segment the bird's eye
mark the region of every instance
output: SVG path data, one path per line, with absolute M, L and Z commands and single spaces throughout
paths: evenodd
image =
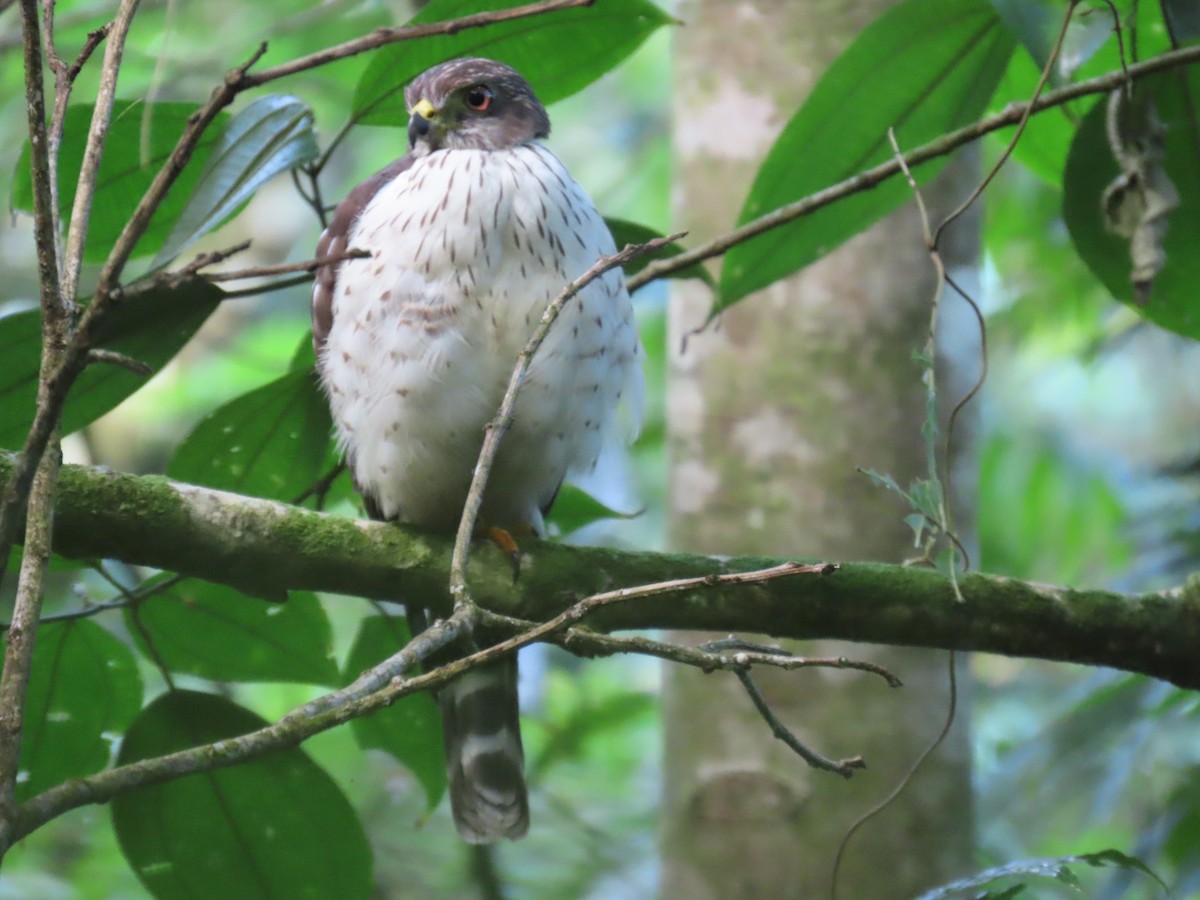
M 468 106 L 473 109 L 479 111 L 484 111 L 488 109 L 493 99 L 493 94 L 490 88 L 485 85 L 481 84 L 472 87 L 466 92 L 465 99 Z

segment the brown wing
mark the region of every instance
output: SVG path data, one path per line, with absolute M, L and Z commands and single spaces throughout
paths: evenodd
M 416 159 L 411 155 L 405 155 L 356 186 L 337 207 L 331 220 L 319 239 L 316 250 L 316 258 L 339 255 L 349 250 L 348 240 L 351 229 L 378 191 L 412 166 Z M 332 324 L 334 291 L 342 261 L 322 265 L 316 270 L 311 312 L 314 350 L 319 358 Z

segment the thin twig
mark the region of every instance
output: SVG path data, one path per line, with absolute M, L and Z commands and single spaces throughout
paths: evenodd
M 65 118 L 75 79 L 94 51 L 107 36 L 112 27 L 112 21 L 90 32 L 74 63 L 64 68 L 53 67 L 55 74 L 55 101 L 47 136 L 50 171 L 55 174 L 50 183 L 55 233 L 59 259 L 63 258 L 61 239 L 62 232 L 59 209 L 58 180 L 58 160 L 65 123 Z
M 204 276 L 205 280 L 212 282 L 234 281 L 252 278 L 300 272 L 312 273 L 319 267 L 344 260 L 370 257 L 369 251 L 349 249 L 342 253 L 290 263 L 250 267 L 244 269 L 211 273 Z
M 39 618 L 39 627 L 48 624 L 75 621 L 89 618 L 107 611 L 124 608 L 130 605 L 130 601 L 122 597 L 116 599 L 95 603 L 90 603 L 77 609 L 60 612 L 46 615 Z M 7 631 L 12 623 L 5 622 L 0 624 L 0 632 Z
M 462 609 L 413 638 L 399 653 L 363 673 L 353 684 L 304 704 L 273 724 L 241 736 L 118 767 L 61 784 L 30 799 L 20 807 L 13 840 L 19 839 L 64 812 L 91 803 L 102 803 L 128 791 L 191 774 L 230 766 L 296 745 L 315 734 L 391 705 L 402 696 L 439 687 L 473 668 L 484 665 L 575 624 L 602 607 L 651 596 L 738 584 L 755 584 L 784 577 L 828 574 L 838 567 L 827 564 L 805 564 L 792 562 L 750 572 L 676 580 L 605 592 L 587 597 L 552 619 L 525 632 L 423 674 L 403 676 L 433 654 L 459 640 L 469 622 L 467 609 Z
M 511 422 L 517 395 L 533 357 L 544 340 L 564 305 L 582 289 L 600 276 L 630 260 L 681 238 L 686 231 L 640 244 L 628 245 L 617 253 L 602 257 L 564 288 L 547 306 L 536 328 L 518 357 L 500 406 L 494 419 L 486 426 L 484 438 L 459 524 L 451 563 L 449 588 L 456 610 L 471 605 L 466 583 L 466 566 L 483 496 L 499 444 Z
M 189 276 L 197 274 L 201 269 L 223 262 L 232 257 L 249 249 L 252 245 L 252 241 L 247 239 L 229 247 L 199 254 L 178 270 L 166 275 L 171 276 Z
M 948 461 L 953 459 L 953 440 L 956 433 L 957 420 L 962 411 L 981 391 L 987 379 L 989 371 L 989 357 L 987 324 L 978 303 L 954 279 L 947 271 L 943 276 L 945 280 L 968 306 L 974 314 L 979 331 L 980 343 L 980 370 L 975 382 L 953 407 L 947 420 L 946 453 Z M 964 569 L 970 569 L 970 558 L 965 549 L 960 544 L 960 552 L 964 559 Z M 948 465 L 948 477 L 952 477 L 953 467 Z M 950 484 L 947 484 L 947 493 L 950 494 Z
M 769 724 L 773 735 L 784 743 L 805 761 L 810 767 L 832 772 L 848 779 L 858 770 L 866 769 L 866 764 L 860 755 L 840 760 L 833 760 L 812 750 L 802 743 L 782 722 L 774 713 L 758 688 L 749 671 L 736 669 L 735 673 L 760 715 Z
M 15 787 L 18 774 L 26 704 L 36 634 L 44 596 L 44 581 L 51 553 L 55 486 L 62 458 L 56 441 L 52 441 L 41 459 L 30 496 L 25 533 L 24 549 L 19 573 L 12 621 L 7 631 L 3 670 L 0 676 L 0 860 L 14 841 L 14 830 L 16 822 Z
M 52 395 L 48 375 L 66 341 L 67 315 L 59 290 L 57 240 L 51 183 L 54 177 L 48 155 L 40 30 L 36 0 L 21 0 L 27 116 L 30 145 L 30 164 L 35 216 L 34 229 L 38 272 L 43 344 L 36 405 L 40 409 Z M 0 511 L 0 578 L 4 573 L 18 530 L 22 511 L 45 452 L 55 435 L 52 421 L 40 437 L 33 452 L 27 452 L 19 459 L 17 468 L 6 486 Z
M 888 137 L 899 165 L 914 196 L 922 228 L 922 235 L 936 278 L 934 293 L 930 303 L 930 319 L 925 350 L 927 361 L 924 376 L 927 400 L 927 416 L 935 422 L 937 398 L 936 357 L 936 334 L 946 275 L 945 267 L 933 233 L 923 196 L 900 151 L 893 129 L 888 128 Z M 946 535 L 952 539 L 952 548 L 948 574 L 957 597 L 962 600 L 955 549 L 962 546 L 954 535 L 953 515 L 950 500 L 952 494 L 951 469 L 948 453 L 944 454 L 940 473 L 937 455 L 935 434 L 925 434 L 928 477 L 941 486 L 938 499 L 936 529 L 932 537 Z M 932 540 L 924 552 L 933 563 Z
M 281 279 L 244 288 L 225 291 L 222 299 L 227 300 L 256 296 L 305 284 L 312 282 L 312 273 L 306 273 L 294 277 Z
M 1130 80 L 1136 80 L 1164 71 L 1200 61 L 1200 45 L 1191 45 L 1089 80 L 1072 84 L 1044 94 L 1034 103 L 1011 103 L 999 112 L 926 143 L 904 155 L 902 160 L 911 168 L 943 156 L 994 131 L 1017 124 L 1031 111 L 1035 113 L 1061 106 L 1077 98 L 1108 92 Z M 722 255 L 736 245 L 854 194 L 871 189 L 884 181 L 901 173 L 899 162 L 892 158 L 881 164 L 777 209 L 691 250 L 663 259 L 653 261 L 629 279 L 627 285 L 631 293 L 648 283 L 708 259 Z
M 65 301 L 71 303 L 75 301 L 98 172 L 111 119 L 118 77 L 128 32 L 140 0 L 122 0 L 108 35 L 98 89 L 77 183 L 65 244 L 60 289 Z
M 694 667 L 704 672 L 749 670 L 755 666 L 766 666 L 789 671 L 805 668 L 826 668 L 857 670 L 880 676 L 892 687 L 901 687 L 901 680 L 884 667 L 877 664 L 840 657 L 800 657 L 778 647 L 770 647 L 732 638 L 712 641 L 692 647 L 639 636 L 616 636 L 576 626 L 544 638 L 578 656 L 591 657 L 627 654 L 653 657 Z M 538 623 L 481 610 L 479 622 L 484 627 L 518 634 L 537 627 Z
M 975 188 L 962 203 L 942 220 L 933 234 L 932 245 L 935 250 L 939 246 L 941 237 L 947 227 L 971 207 L 1003 167 L 1015 149 L 1023 134 L 1036 103 L 1049 79 L 1060 54 L 1078 0 L 1069 0 L 1057 37 L 1041 73 L 1031 98 L 1026 105 L 1023 113 L 1009 142 L 1000 156 Z
M 843 837 L 836 852 L 831 874 L 831 900 L 838 900 L 838 876 L 845 853 L 854 834 L 871 819 L 889 806 L 900 792 L 904 790 L 925 762 L 945 740 L 956 718 L 957 704 L 957 688 L 956 655 L 955 650 L 949 650 L 948 655 L 948 662 L 950 693 L 950 700 L 945 720 L 936 738 L 925 748 L 899 782 L 888 795 L 854 822 Z
M 279 65 L 246 77 L 244 83 L 246 88 L 254 87 L 380 47 L 387 44 L 437 35 L 452 35 L 464 30 L 562 10 L 593 5 L 594 0 L 547 0 L 508 9 L 479 13 L 448 21 L 377 29 L 369 34 Z
M 121 353 L 104 349 L 93 349 L 88 351 L 88 363 L 97 363 L 117 366 L 140 376 L 151 376 L 154 370 L 150 365 Z

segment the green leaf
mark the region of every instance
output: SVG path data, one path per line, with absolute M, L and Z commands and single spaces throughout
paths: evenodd
M 640 244 L 663 236 L 663 234 L 647 226 L 621 219 L 606 218 L 605 221 L 619 250 L 630 244 Z M 640 255 L 625 265 L 624 270 L 627 276 L 634 274 L 647 266 L 651 261 L 673 257 L 684 252 L 685 248 L 677 242 L 672 242 L 656 250 Z M 695 278 L 701 280 L 711 288 L 715 289 L 716 285 L 711 275 L 702 263 L 696 263 L 688 267 L 670 274 L 669 278 Z
M 102 263 L 164 162 L 168 159 L 196 106 L 189 103 L 157 103 L 148 108 L 140 101 L 116 101 L 96 182 L 96 187 L 83 259 L 89 263 Z M 209 157 L 230 115 L 221 112 L 198 143 L 190 161 L 171 188 L 136 247 L 134 257 L 154 254 L 168 238 L 194 191 Z M 65 222 L 70 216 L 93 109 L 90 104 L 68 107 L 59 161 L 59 207 Z M 19 211 L 32 212 L 33 205 L 29 166 L 29 145 L 24 146 L 12 188 L 12 206 Z M 149 130 L 148 153 L 142 156 L 142 130 L 148 117 Z
M 196 185 L 170 236 L 155 258 L 155 265 L 161 264 L 174 257 L 199 237 L 215 228 L 235 213 L 261 185 L 275 176 L 316 157 L 318 152 L 313 132 L 313 114 L 307 104 L 289 95 L 269 95 L 257 99 L 233 118 L 220 136 Z
M 284 603 L 270 603 L 247 596 L 225 586 L 189 579 L 126 610 L 126 622 L 144 653 L 170 670 L 219 681 L 284 682 L 330 685 L 338 683 L 337 667 L 332 658 L 332 636 L 329 622 L 316 596 L 308 592 L 292 591 Z
M 905 0 L 867 27 L 821 78 L 800 110 L 785 127 L 758 172 L 738 221 L 741 225 L 889 159 L 893 155 L 886 132 L 894 127 L 900 148 L 908 150 L 980 117 L 1007 66 L 1015 41 L 984 0 Z M 903 179 L 893 178 L 869 191 L 858 193 L 733 247 L 725 257 L 715 314 L 749 294 L 808 265 L 912 197 Z M 946 161 L 941 159 L 917 168 L 913 173 L 919 183 L 930 179 Z
M 292 748 L 232 767 L 196 774 L 118 796 L 111 803 L 113 823 L 122 852 L 147 890 L 160 900 L 220 896 L 242 898 L 299 898 L 353 900 L 372 896 L 372 853 L 357 815 L 336 783 L 300 749 Z M 158 698 L 143 711 L 125 736 L 118 761 L 122 764 L 148 759 L 253 731 L 267 724 L 262 718 L 222 697 L 190 691 L 172 691 Z
M 162 287 L 135 295 L 115 305 L 103 321 L 96 346 L 126 355 L 158 370 L 178 352 L 217 307 L 224 295 L 219 288 L 199 280 L 190 280 L 172 288 Z M 0 402 L 0 447 L 19 448 L 32 422 L 35 406 L 41 342 L 39 310 L 33 309 L 0 318 Z M 78 430 L 111 410 L 145 383 L 145 378 L 123 368 L 107 364 L 93 364 L 79 377 L 65 404 L 62 430 L 65 435 Z
M 1148 320 L 1176 333 L 1200 339 L 1200 304 L 1196 303 L 1195 290 L 1200 281 L 1200 255 L 1194 251 L 1200 244 L 1200 169 L 1195 163 L 1200 147 L 1195 146 L 1189 120 L 1189 97 L 1200 96 L 1200 72 L 1190 69 L 1139 82 L 1154 95 L 1158 116 L 1167 126 L 1165 169 L 1179 194 L 1180 205 L 1171 212 L 1164 247 L 1166 254 L 1165 267 L 1156 275 L 1147 305 L 1134 302 L 1129 241 L 1107 230 L 1100 205 L 1106 188 L 1120 173 L 1108 144 L 1105 128 L 1106 100 L 1097 101 L 1080 123 L 1068 157 L 1063 182 L 1063 217 L 1079 256 L 1112 294 Z
M 483 56 L 507 63 L 522 73 L 545 105 L 574 94 L 620 63 L 654 31 L 673 19 L 647 0 L 607 0 L 589 7 L 570 9 L 462 31 L 455 35 L 433 36 L 417 41 L 388 45 L 375 51 L 354 92 L 351 117 L 353 123 L 402 127 L 408 118 L 403 96 L 404 85 L 429 67 L 454 57 Z M 523 5 L 524 0 L 432 0 L 410 24 L 444 21 L 479 12 L 501 10 Z
M 331 439 L 332 425 L 328 406 L 320 391 L 313 369 L 297 369 L 259 388 L 233 399 L 202 420 L 177 448 L 166 471 L 169 476 L 182 481 L 270 499 L 293 502 L 331 469 L 335 462 Z
M 110 734 L 123 732 L 141 708 L 142 685 L 135 657 L 127 645 L 95 623 L 83 620 L 44 624 L 38 631 L 30 677 L 16 796 L 18 803 L 64 781 L 98 772 L 109 763 L 111 748 Z
M 626 519 L 635 518 L 641 512 L 625 513 L 610 508 L 579 487 L 565 482 L 559 491 L 547 521 L 549 525 L 557 529 L 558 533 L 564 535 L 569 534 L 591 523 L 607 519 L 620 518 Z
M 1111 848 L 1097 853 L 1042 859 L 1033 859 L 1017 861 L 989 869 L 972 876 L 941 886 L 921 895 L 917 900 L 943 900 L 960 892 L 985 886 L 1003 878 L 1032 876 L 1060 881 L 1075 886 L 1079 884 L 1078 878 L 1068 866 L 1081 863 L 1094 867 L 1114 867 L 1130 871 L 1135 871 L 1153 878 L 1167 892 L 1166 886 L 1159 877 L 1139 860 Z M 1015 896 L 1007 892 L 996 896 Z
M 900 487 L 893 477 L 888 474 L 879 472 L 872 468 L 859 468 L 859 471 L 863 474 L 877 486 L 890 490 L 898 494 L 911 504 L 915 509 L 915 504 L 913 500 L 905 490 Z
M 426 794 L 429 809 L 435 808 L 445 791 L 446 779 L 440 713 L 436 702 L 428 692 L 422 692 L 401 698 L 394 704 L 371 715 L 352 720 L 352 727 L 359 744 L 365 749 L 378 749 L 387 752 L 408 769 L 421 784 Z M 403 618 L 377 616 L 363 619 L 344 667 L 343 684 L 350 684 L 365 670 L 379 663 L 401 649 L 410 640 L 410 632 Z

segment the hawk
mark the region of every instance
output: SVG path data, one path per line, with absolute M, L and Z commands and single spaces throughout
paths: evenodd
M 517 359 L 550 301 L 602 256 L 616 251 L 612 237 L 590 198 L 540 140 L 549 135 L 549 117 L 525 78 L 508 66 L 489 59 L 452 59 L 423 73 L 407 87 L 409 152 L 349 192 L 318 242 L 317 257 L 337 256 L 353 247 L 370 255 L 328 264 L 317 271 L 312 303 L 313 337 L 321 380 L 330 405 L 339 443 L 369 516 L 455 533 L 488 422 L 495 416 Z M 632 438 L 639 421 L 643 390 L 642 353 L 622 272 L 615 268 L 588 284 L 564 308 L 528 368 L 508 431 L 499 448 L 480 510 L 480 524 L 544 537 L 544 519 L 566 475 L 592 469 L 606 443 Z M 518 715 L 515 660 L 469 672 L 440 690 L 451 806 L 458 833 L 472 844 L 524 836 L 529 826 Z

